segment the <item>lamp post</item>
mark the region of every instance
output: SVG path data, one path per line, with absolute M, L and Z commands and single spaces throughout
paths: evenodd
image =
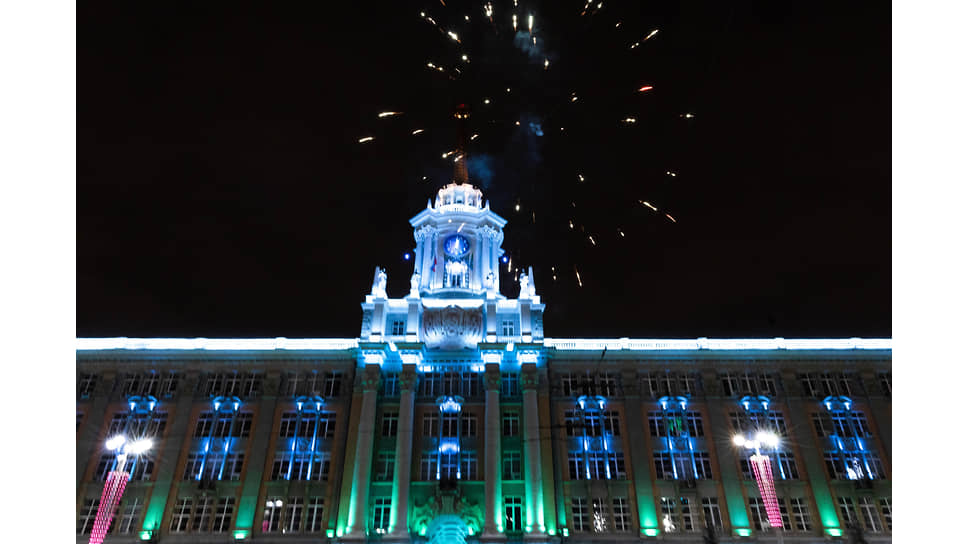
M 762 447 L 769 447 L 775 449 L 779 443 L 779 438 L 775 433 L 766 431 L 758 431 L 751 440 L 742 434 L 734 434 L 733 441 L 735 446 L 754 451 L 749 459 L 758 487 L 766 509 L 770 526 L 776 530 L 778 542 L 783 543 L 782 533 L 783 525 L 782 517 L 780 512 L 773 479 L 771 462 L 769 457 L 759 452 Z
M 124 435 L 116 435 L 105 442 L 106 449 L 116 452 L 116 467 L 108 473 L 91 534 L 89 544 L 102 544 L 106 535 L 129 478 L 129 473 L 124 469 L 129 455 L 137 456 L 147 451 L 152 445 L 151 439 L 142 439 L 129 442 Z

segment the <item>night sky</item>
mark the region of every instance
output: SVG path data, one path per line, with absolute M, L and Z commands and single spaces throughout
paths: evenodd
M 470 173 L 496 212 L 508 219 L 504 245 L 514 266 L 534 266 L 548 337 L 890 337 L 891 329 L 891 13 L 886 5 L 871 9 L 853 3 L 697 2 L 610 2 L 581 16 L 584 0 L 537 2 L 494 1 L 493 24 L 484 17 L 483 2 L 326 2 L 327 11 L 300 12 L 277 3 L 252 9 L 235 5 L 79 4 L 77 18 L 77 332 L 79 337 L 355 337 L 360 333 L 361 303 L 378 264 L 387 268 L 389 295 L 402 297 L 408 289 L 414 236 L 408 222 L 451 177 L 452 162 L 440 156 L 455 147 L 456 129 L 450 113 L 458 102 L 471 105 Z M 503 294 L 518 296 L 513 271 L 501 276 Z M 418 14 L 422 12 L 460 37 L 460 45 Z M 527 40 L 527 14 L 534 14 L 537 46 Z M 524 39 L 510 28 L 513 11 Z M 404 113 L 380 119 L 384 110 Z

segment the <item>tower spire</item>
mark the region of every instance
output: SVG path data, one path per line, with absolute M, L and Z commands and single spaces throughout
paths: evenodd
M 466 130 L 467 120 L 470 117 L 469 108 L 466 104 L 459 104 L 455 112 L 454 117 L 457 123 L 457 151 L 454 168 L 454 184 L 461 185 L 469 181 L 466 163 L 467 155 Z

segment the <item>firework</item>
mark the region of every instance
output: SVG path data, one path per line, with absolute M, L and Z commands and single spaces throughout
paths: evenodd
M 622 120 L 622 123 L 627 124 L 633 124 L 637 122 L 637 119 L 633 117 L 629 117 Z
M 514 14 L 512 16 L 512 22 L 513 28 L 516 32 L 517 26 L 517 16 L 518 15 Z
M 649 85 L 646 85 L 637 90 L 640 92 L 643 92 L 648 91 L 653 89 L 653 86 Z
M 658 210 L 657 208 L 648 202 L 646 201 L 640 200 L 639 202 L 645 206 L 646 206 L 653 210 L 657 212 Z
M 367 136 L 369 137 L 364 137 L 358 140 L 359 143 L 363 143 L 365 142 L 372 141 L 374 138 L 371 136 Z
M 673 217 L 669 214 L 667 213 L 664 215 L 674 223 L 678 223 L 677 222 L 674 217 Z
M 470 138 L 471 141 L 475 140 L 479 135 L 477 134 L 473 134 Z
M 578 176 L 580 182 L 584 182 L 585 179 L 582 174 L 579 173 Z
M 528 19 L 528 24 L 529 34 L 532 33 L 534 16 L 529 14 Z
M 545 70 L 547 70 L 549 66 L 549 60 L 545 58 L 544 65 Z
M 691 113 L 684 113 L 679 116 L 682 118 L 690 119 L 695 117 L 695 115 Z
M 582 287 L 582 283 L 579 271 L 578 270 L 577 266 L 575 266 L 575 271 L 576 277 L 579 287 Z
M 393 116 L 400 115 L 404 112 L 382 112 L 378 114 L 378 118 L 383 118 Z
M 676 177 L 676 173 L 671 171 L 666 171 L 666 174 L 672 177 Z
M 416 135 L 421 133 L 424 132 L 424 129 L 417 129 L 412 132 L 412 135 Z

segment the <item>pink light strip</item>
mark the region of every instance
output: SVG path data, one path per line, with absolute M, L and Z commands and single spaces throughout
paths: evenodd
M 89 544 L 102 544 L 105 538 L 116 510 L 126 486 L 129 476 L 127 472 L 123 471 L 110 471 L 107 477 L 90 537 Z
M 783 524 L 774 485 L 770 458 L 760 454 L 754 454 L 750 459 L 754 474 L 762 497 L 766 508 L 770 525 L 775 528 L 782 528 Z

